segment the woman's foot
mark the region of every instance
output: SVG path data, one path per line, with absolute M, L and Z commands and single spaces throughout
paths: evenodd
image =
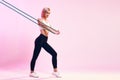
M 54 72 L 51 74 L 58 78 L 62 78 L 61 77 L 60 73 L 56 72 Z
M 31 72 L 29 76 L 31 77 L 38 78 L 40 77 L 34 72 Z

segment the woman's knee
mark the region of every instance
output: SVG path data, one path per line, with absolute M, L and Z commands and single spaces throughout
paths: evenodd
M 51 56 L 56 57 L 57 57 L 57 53 L 56 52 Z

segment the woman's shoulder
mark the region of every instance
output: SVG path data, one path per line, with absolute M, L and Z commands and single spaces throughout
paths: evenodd
M 44 21 L 40 18 L 36 19 L 39 21 Z
M 49 26 L 50 26 L 49 20 L 45 20 L 41 18 L 38 18 L 38 22 L 41 22 Z
M 38 21 L 45 23 L 48 21 L 43 20 L 45 19 L 39 18 L 38 17 Z

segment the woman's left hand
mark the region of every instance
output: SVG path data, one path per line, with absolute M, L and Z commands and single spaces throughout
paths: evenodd
M 60 33 L 60 31 L 58 29 L 56 33 L 58 36 Z

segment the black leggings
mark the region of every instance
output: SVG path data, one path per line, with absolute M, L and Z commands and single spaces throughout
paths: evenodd
M 37 37 L 35 41 L 35 46 L 33 55 L 30 66 L 31 67 L 31 71 L 34 71 L 35 64 L 38 56 L 40 52 L 42 47 L 49 53 L 52 55 L 52 62 L 53 68 L 57 68 L 57 53 L 56 52 L 47 42 L 48 37 L 47 37 L 42 34 L 41 33 L 39 37 L 38 35 L 38 39 Z

